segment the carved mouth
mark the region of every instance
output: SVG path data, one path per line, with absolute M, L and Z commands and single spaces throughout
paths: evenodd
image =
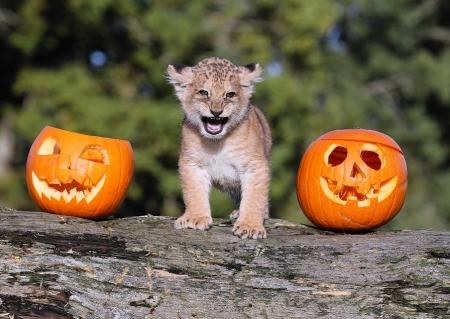
M 222 132 L 224 126 L 228 119 L 227 117 L 202 117 L 202 121 L 204 125 L 205 131 L 212 135 L 216 135 Z
M 320 176 L 320 185 L 326 196 L 337 203 L 345 206 L 348 200 L 354 200 L 358 202 L 358 207 L 366 207 L 370 205 L 371 199 L 376 198 L 380 202 L 386 199 L 394 190 L 397 184 L 397 175 L 379 184 L 381 185 L 373 185 L 368 189 L 360 189 L 360 187 L 344 185 L 339 186 L 337 182 L 325 177 Z
M 98 193 L 102 188 L 106 179 L 106 174 L 103 175 L 99 181 L 95 184 L 91 181 L 87 182 L 87 179 L 81 184 L 75 180 L 71 179 L 66 183 L 63 183 L 56 180 L 52 183 L 48 183 L 44 178 L 40 178 L 32 171 L 32 176 L 33 184 L 40 197 L 43 195 L 50 199 L 54 198 L 58 201 L 62 199 L 67 203 L 75 199 L 77 203 L 84 199 L 89 203 Z

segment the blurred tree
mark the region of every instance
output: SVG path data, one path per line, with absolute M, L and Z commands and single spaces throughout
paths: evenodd
M 450 129 L 446 122 L 450 114 L 450 31 L 448 18 L 450 4 L 439 0 L 364 1 L 360 0 L 287 0 L 283 1 L 253 0 L 210 1 L 146 0 L 119 1 L 107 0 L 4 0 L 0 6 L 0 17 L 1 83 L 7 89 L 0 94 L 0 115 L 12 117 L 16 144 L 11 173 L 0 181 L 0 203 L 20 209 L 34 209 L 26 193 L 24 166 L 29 146 L 42 128 L 49 125 L 83 133 L 127 139 L 132 143 L 136 158 L 136 173 L 127 198 L 118 212 L 118 216 L 143 213 L 174 215 L 181 214 L 183 209 L 177 173 L 178 147 L 182 113 L 170 86 L 165 83 L 164 70 L 168 64 L 178 62 L 193 65 L 207 56 L 221 56 L 239 64 L 258 62 L 266 68 L 266 81 L 257 86 L 254 101 L 267 115 L 273 131 L 274 146 L 272 156 L 273 182 L 271 196 L 272 216 L 304 222 L 295 194 L 295 175 L 303 152 L 311 142 L 327 131 L 342 128 L 362 127 L 382 131 L 395 139 L 404 151 L 409 171 L 409 191 L 403 212 L 388 225 L 393 228 L 450 227 L 450 199 L 443 191 L 450 183 Z M 232 209 L 231 201 L 217 192 L 212 192 L 213 216 L 226 216 Z

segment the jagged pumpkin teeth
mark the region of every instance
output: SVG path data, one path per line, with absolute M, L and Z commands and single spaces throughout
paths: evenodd
M 339 231 L 355 232 L 367 230 L 381 226 L 389 221 L 400 211 L 405 198 L 407 187 L 407 172 L 406 163 L 401 150 L 397 143 L 390 137 L 379 132 L 361 129 L 337 130 L 325 134 L 311 144 L 305 153 L 300 164 L 297 176 L 297 195 L 301 208 L 310 221 L 322 228 Z
M 31 197 L 42 210 L 53 213 L 89 218 L 103 218 L 111 215 L 123 199 L 130 184 L 134 168 L 134 160 L 132 148 L 128 141 L 85 135 L 49 127 L 45 127 L 37 137 L 30 150 L 27 162 L 27 184 Z
M 52 195 L 53 195 L 54 190 L 52 189 L 46 188 L 48 189 L 43 190 L 42 194 L 48 198 L 49 198 L 49 199 L 53 197 Z
M 77 191 L 76 196 L 76 201 L 79 202 L 84 199 L 85 199 L 85 194 L 81 191 Z
M 87 188 L 93 187 L 93 185 L 92 181 L 88 178 L 86 178 L 81 185 L 85 187 L 89 187 Z
M 59 192 L 55 190 L 54 190 L 52 194 L 50 195 L 57 200 L 61 200 L 61 192 Z
M 68 197 L 69 194 L 68 193 L 66 189 L 64 189 L 64 190 L 61 194 L 63 199 L 65 202 L 69 202 Z
M 86 174 L 77 170 L 73 170 L 72 172 L 72 176 L 73 180 L 77 182 L 77 183 L 81 185 L 84 181 L 86 178 Z
M 76 197 L 77 193 L 76 189 L 71 189 L 69 192 L 68 200 L 69 202 Z
M 59 200 L 62 198 L 64 201 L 69 202 L 75 198 L 78 203 L 83 199 L 89 202 L 95 197 L 93 196 L 87 197 L 93 191 L 95 195 L 100 190 L 104 183 L 104 178 L 100 181 L 99 185 L 94 185 L 87 189 L 79 190 L 75 187 L 70 189 L 69 190 L 65 188 L 62 192 L 52 188 L 56 185 L 51 185 L 45 182 L 38 179 L 34 173 L 33 179 L 39 194 L 45 196 L 49 199 L 53 198 Z M 58 186 L 62 186 L 59 183 Z M 79 187 L 84 186 L 83 184 Z

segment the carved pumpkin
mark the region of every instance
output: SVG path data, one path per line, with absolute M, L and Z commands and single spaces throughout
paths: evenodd
M 363 232 L 381 226 L 389 221 L 400 211 L 405 199 L 407 188 L 407 166 L 401 150 L 397 143 L 387 135 L 375 131 L 360 129 L 349 129 L 332 131 L 321 136 L 308 147 L 300 164 L 297 176 L 297 197 L 302 210 L 308 219 L 317 226 L 329 230 L 351 232 Z
M 127 141 L 80 134 L 47 126 L 42 130 L 33 143 L 28 155 L 26 170 L 27 185 L 30 195 L 38 207 L 47 212 L 64 215 L 68 215 L 87 218 L 98 219 L 110 216 L 123 200 L 130 184 L 134 169 L 134 159 L 131 144 Z

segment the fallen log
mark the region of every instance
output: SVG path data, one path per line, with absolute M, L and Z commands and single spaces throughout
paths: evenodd
M 450 231 L 418 230 L 380 231 L 357 235 L 333 233 L 282 220 L 272 219 L 266 222 L 269 238 L 262 240 L 243 240 L 231 235 L 232 222 L 228 220 L 215 219 L 211 231 L 173 230 L 173 219 L 166 217 L 144 216 L 96 221 L 37 212 L 26 212 L 3 208 L 0 213 L 0 318 L 191 318 L 435 318 L 444 318 L 450 315 Z

